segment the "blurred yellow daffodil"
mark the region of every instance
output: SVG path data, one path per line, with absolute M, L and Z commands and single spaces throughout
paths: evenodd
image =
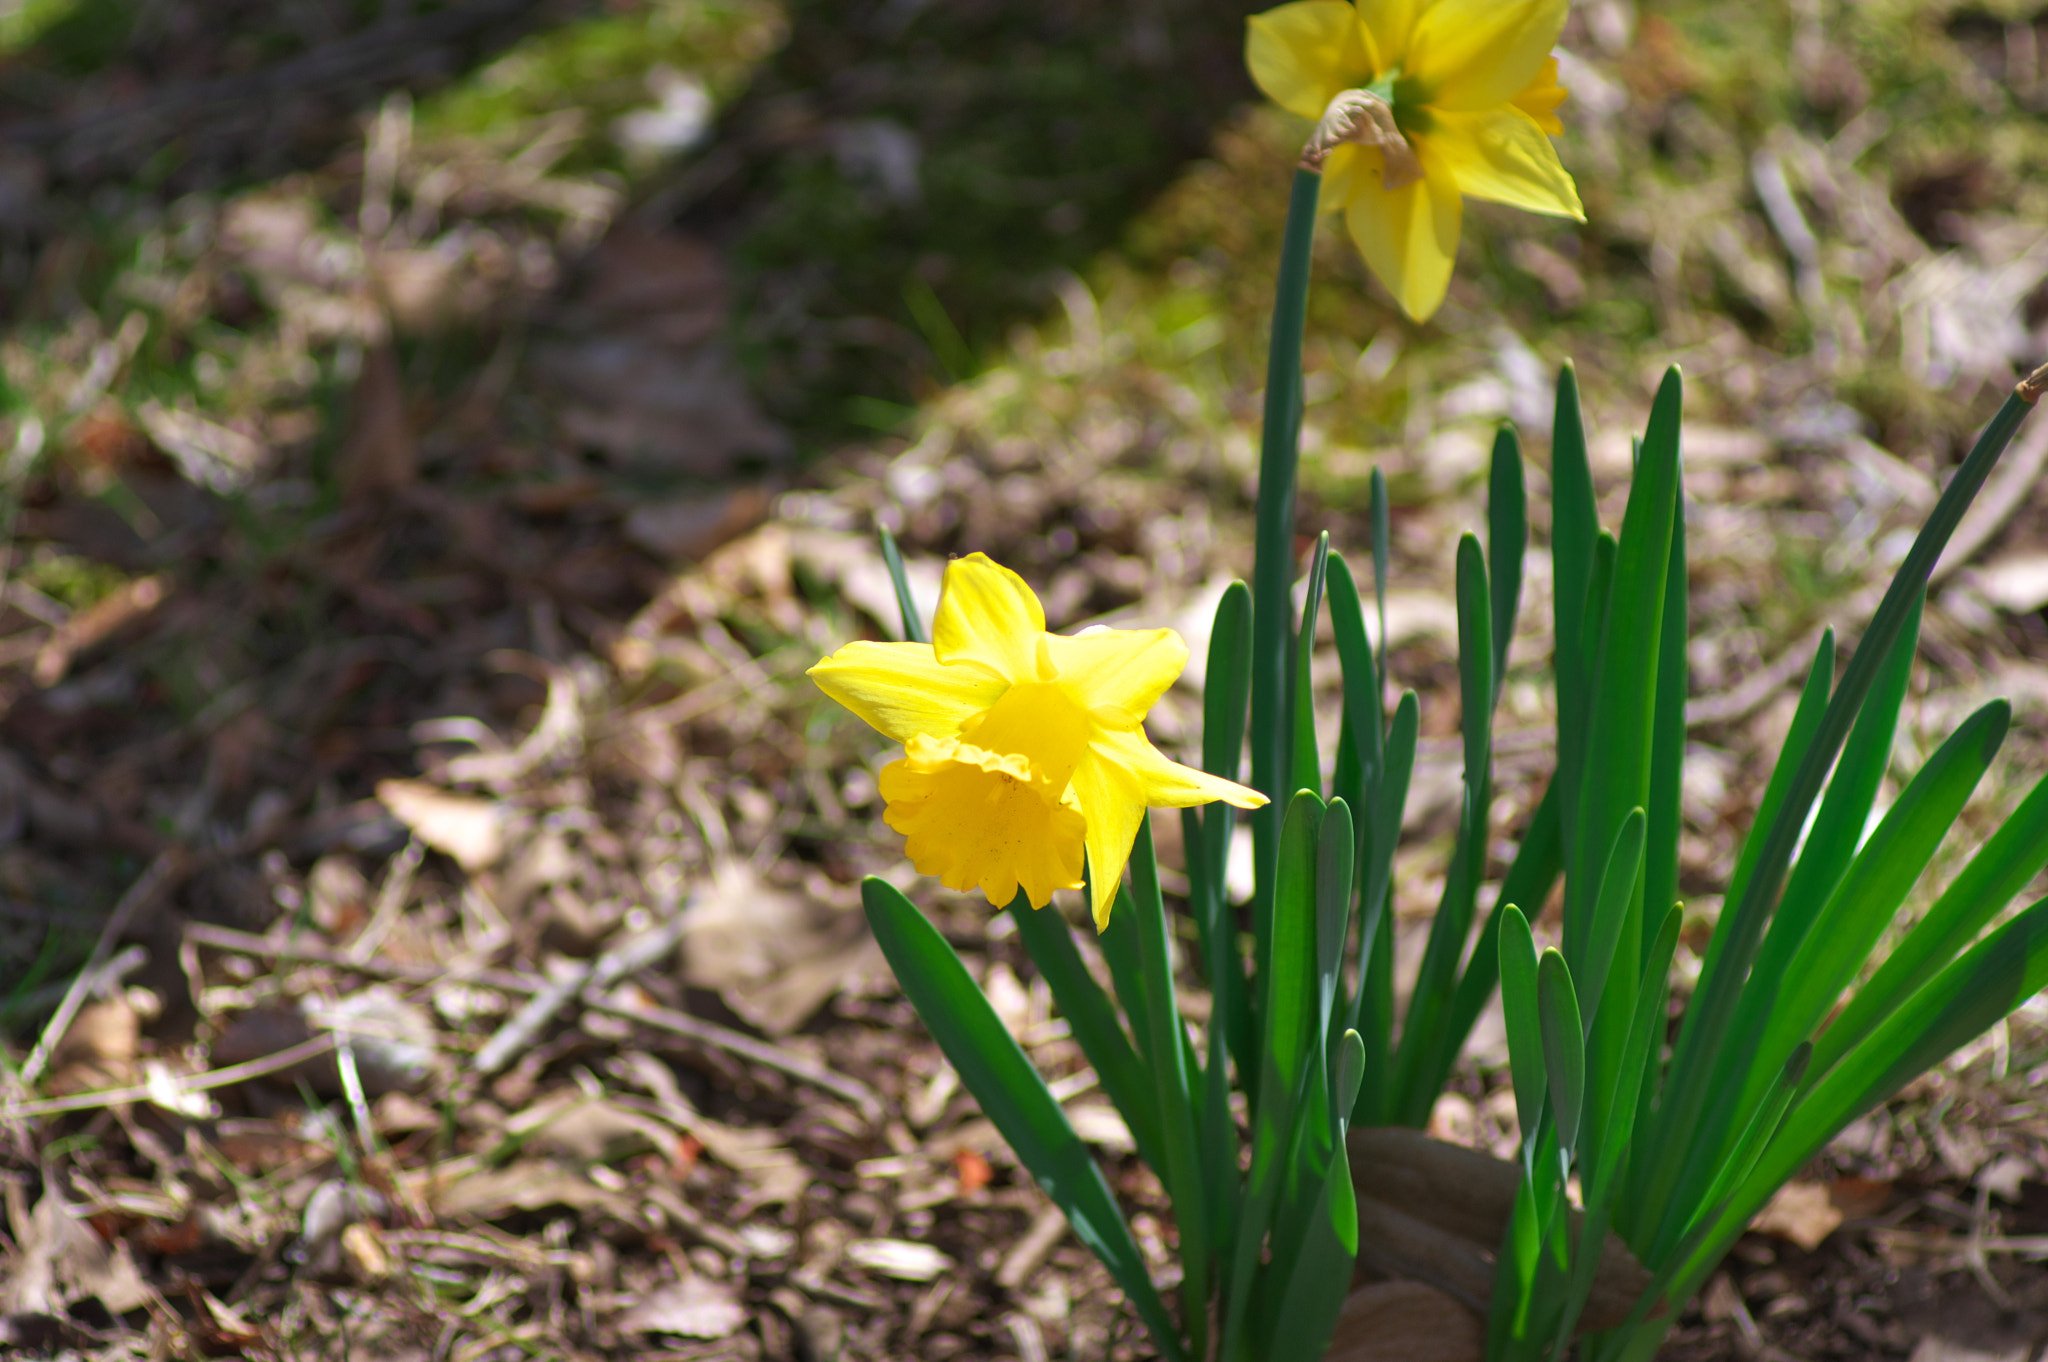
M 1555 111 L 1565 98 L 1552 51 L 1566 16 L 1567 0 L 1344 0 L 1300 0 L 1250 18 L 1246 59 L 1256 83 L 1278 104 L 1319 124 L 1303 164 L 1323 171 L 1322 205 L 1345 212 L 1348 230 L 1369 265 L 1412 319 L 1427 319 L 1444 298 L 1460 235 L 1463 195 L 1583 221 L 1577 190 L 1548 139 L 1563 130 Z
M 1256 791 L 1167 760 L 1143 733 L 1143 717 L 1187 664 L 1188 650 L 1175 632 L 1096 629 L 1071 637 L 1047 633 L 1040 601 L 1019 576 L 978 553 L 948 565 L 930 644 L 854 642 L 821 661 L 809 673 L 825 693 L 907 749 L 905 757 L 883 768 L 879 780 L 889 826 L 905 835 L 912 864 L 957 891 L 981 890 L 996 907 L 1008 906 L 1021 887 L 1034 908 L 1046 906 L 1055 890 L 1081 887 L 1084 854 L 1092 876 L 1092 912 L 1099 931 L 1105 926 L 1144 811 L 1149 806 L 1186 807 L 1222 800 L 1246 809 L 1267 803 Z

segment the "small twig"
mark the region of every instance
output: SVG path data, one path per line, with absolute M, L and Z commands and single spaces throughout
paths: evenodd
M 496 1032 L 473 1059 L 473 1070 L 485 1078 L 496 1074 L 520 1052 L 530 1047 L 538 1034 L 576 996 L 587 989 L 602 990 L 655 963 L 674 951 L 684 930 L 680 912 L 666 922 L 636 936 L 589 963 L 579 965 L 559 979 L 548 982 Z
M 879 1124 L 885 1112 L 879 1095 L 866 1084 L 808 1060 L 785 1049 L 705 1020 L 658 1006 L 635 1006 L 607 999 L 591 989 L 582 998 L 584 1006 L 605 1015 L 639 1023 L 727 1051 L 831 1093 L 853 1104 L 865 1120 Z
M 581 1005 L 602 1014 L 640 1023 L 740 1056 L 852 1102 L 864 1119 L 879 1123 L 885 1111 L 880 1096 L 868 1085 L 806 1059 L 783 1048 L 707 1021 L 664 1008 L 633 1006 L 604 997 L 600 990 L 594 979 L 585 983 Z M 431 966 L 409 966 L 377 961 L 353 962 L 341 952 L 317 947 L 273 942 L 251 934 L 192 923 L 184 929 L 187 941 L 257 957 L 324 963 L 368 976 L 423 983 L 469 983 L 527 995 L 541 994 L 551 983 L 536 976 L 491 969 L 454 973 Z M 653 932 L 614 953 L 621 961 L 630 961 L 634 947 L 653 944 Z
M 226 1068 L 175 1080 L 178 1093 L 198 1092 L 233 1085 L 288 1068 L 333 1050 L 337 1038 L 326 1033 L 262 1058 Z M 96 1110 L 115 1105 L 150 1100 L 153 1092 L 146 1086 L 132 1086 L 0 1108 L 0 1123 L 79 1111 Z
M 123 896 L 103 926 L 91 955 L 72 983 L 19 1072 L 19 1081 L 24 1091 L 36 1082 L 92 988 L 92 983 L 133 917 L 145 907 L 153 906 L 159 895 L 188 872 L 190 861 L 180 848 L 172 848 L 157 856 L 146 871 Z
M 390 860 L 369 921 L 348 948 L 347 955 L 351 960 L 364 961 L 373 957 L 402 911 L 418 870 L 423 862 L 426 846 L 416 838 L 409 838 L 406 847 Z
M 533 993 L 545 983 L 532 976 L 493 969 L 459 970 L 433 965 L 410 965 L 382 960 L 355 960 L 346 951 L 298 942 L 277 942 L 259 935 L 193 922 L 184 928 L 184 938 L 193 944 L 258 958 L 324 964 L 372 978 L 424 984 L 471 984 L 522 994 Z
M 105 997 L 127 976 L 147 963 L 149 953 L 142 946 L 132 945 L 118 952 L 89 977 L 86 987 L 86 997 Z M 71 985 L 66 983 L 44 986 L 11 1003 L 6 1010 L 16 1013 L 34 1014 L 44 1007 L 59 1004 Z
M 1047 1206 L 1041 1210 L 1034 1222 L 1014 1245 L 999 1267 L 994 1280 L 1008 1290 L 1015 1291 L 1034 1276 L 1069 1230 L 1066 1215 L 1055 1206 Z

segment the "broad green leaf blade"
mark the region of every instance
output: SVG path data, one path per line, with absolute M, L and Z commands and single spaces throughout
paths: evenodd
M 1917 773 L 1855 858 L 1788 967 L 1776 1005 L 1758 1018 L 1764 1028 L 1763 1061 L 1775 1066 L 1796 1040 L 1804 1040 L 1819 1026 L 1866 960 L 1930 861 L 2001 746 L 2010 724 L 2010 704 L 2000 699 L 1984 706 L 1967 719 Z
M 1736 1014 L 1736 1030 L 1757 1023 L 1775 1007 L 1784 973 L 1855 857 L 1890 760 L 1899 709 L 1903 702 L 1918 640 L 1923 593 L 1917 597 L 1864 706 L 1807 833 L 1797 863 L 1788 876 L 1784 892 L 1760 946 Z
M 1645 1243 L 1673 1206 L 1672 1193 L 1712 1092 L 1710 1081 L 1730 1028 L 1727 1016 L 1715 1030 L 1705 1027 L 1702 999 L 1741 989 L 1743 976 L 1731 973 L 1724 960 L 1741 931 L 1725 909 L 1710 939 L 1698 986 L 1682 1021 L 1652 1130 L 1644 1131 L 1638 1156 L 1631 1163 L 1629 1191 L 1617 1215 L 1623 1232 L 1632 1243 Z M 1825 711 L 1834 670 L 1833 633 L 1823 632 L 1781 753 L 1730 881 L 1729 904 L 1741 903 L 1763 846 L 1763 830 L 1785 816 L 1785 801 Z
M 903 895 L 887 882 L 871 877 L 863 882 L 862 897 L 869 926 L 903 989 L 965 1085 L 1018 1158 L 1067 1217 L 1077 1238 L 1101 1259 L 1146 1324 L 1162 1354 L 1179 1362 L 1188 1357 L 1100 1170 L 1045 1085 L 947 942 Z
M 1219 800 L 1199 810 L 1184 810 L 1184 828 L 1198 819 L 1200 837 L 1184 837 L 1193 906 L 1201 929 L 1202 961 L 1213 994 L 1212 1024 L 1222 1028 L 1245 1091 L 1255 1090 L 1256 1055 L 1252 1037 L 1252 998 L 1246 986 L 1235 921 L 1226 894 L 1227 865 L 1237 810 Z M 1243 583 L 1227 586 L 1218 604 L 1210 641 L 1204 691 L 1203 770 L 1234 781 L 1240 773 L 1250 681 L 1251 598 Z M 1230 1172 L 1236 1174 L 1233 1154 Z
M 1668 370 L 1656 397 L 1636 468 L 1619 539 L 1591 683 L 1591 709 L 1579 822 L 1568 840 L 1564 938 L 1567 957 L 1586 963 L 1599 868 L 1629 812 L 1648 805 L 1652 730 L 1657 698 L 1656 672 L 1679 483 L 1679 431 L 1682 383 L 1676 368 Z M 1614 950 L 1617 959 L 1633 962 L 1641 959 L 1641 923 L 1634 914 L 1622 914 Z
M 1822 1077 L 1885 1016 L 1892 1012 L 1953 958 L 2048 862 L 2048 778 L 2042 779 L 1906 937 L 1891 953 L 1869 983 L 1859 990 L 1817 1040 L 1808 1082 Z
M 1088 970 L 1072 938 L 1072 929 L 1056 908 L 1033 910 L 1022 891 L 1007 910 L 1023 943 L 1104 1090 L 1126 1122 L 1141 1157 L 1164 1180 L 1165 1159 L 1160 1139 L 1156 1097 L 1150 1076 L 1145 1072 L 1106 995 Z
M 1728 1081 L 1714 1094 L 1677 1187 L 1680 1202 L 1696 1207 L 1708 1204 L 1701 1195 L 1717 1164 L 1725 1162 L 1728 1137 L 1764 1097 L 1786 1056 L 1807 1042 L 1866 960 L 1934 853 L 2001 744 L 2009 722 L 2010 706 L 1997 700 L 1973 714 L 1914 777 L 1852 863 L 1779 980 L 1763 981 L 1765 1005 L 1753 1015 L 1737 1012 L 1738 1029 L 1726 1042 L 1739 1058 Z M 1668 1223 L 1659 1240 L 1672 1243 L 1675 1234 Z
M 1585 634 L 1597 636 L 1601 602 L 1592 591 L 1598 518 L 1575 372 L 1568 363 L 1558 372 L 1550 476 L 1552 497 L 1553 623 L 1555 643 L 1555 680 L 1558 708 L 1558 784 L 1562 800 L 1563 824 L 1568 829 L 1577 823 L 1591 685 Z
M 1682 471 L 1673 522 L 1669 565 L 1666 574 L 1666 597 L 1661 619 L 1646 834 L 1643 905 L 1645 927 L 1678 900 L 1678 852 L 1683 816 L 1682 780 L 1686 739 L 1686 708 L 1689 686 L 1688 641 L 1688 588 L 1684 489 Z
M 1386 600 L 1388 588 L 1391 537 L 1389 500 L 1383 472 L 1376 464 L 1372 471 L 1370 486 L 1370 502 L 1376 607 L 1379 628 L 1376 637 L 1378 641 L 1377 668 L 1378 686 L 1382 695 L 1387 682 L 1386 654 L 1388 649 Z
M 1489 530 L 1487 549 L 1488 573 L 1491 586 L 1492 668 L 1496 693 L 1506 677 L 1509 652 L 1520 603 L 1524 563 L 1529 537 L 1526 491 L 1520 446 L 1514 427 L 1504 423 L 1497 432 L 1490 466 L 1488 508 Z
M 1137 907 L 1138 938 L 1148 1006 L 1147 1017 L 1132 1021 L 1147 1027 L 1166 1169 L 1162 1177 L 1173 1205 L 1183 1272 L 1183 1318 L 1190 1322 L 1191 1351 L 1200 1356 L 1207 1352 L 1207 1316 L 1212 1264 L 1207 1202 L 1197 1144 L 1197 1127 L 1184 1058 L 1184 1035 L 1177 1005 L 1171 949 L 1148 814 L 1141 820 L 1130 860 L 1130 897 Z
M 1337 1118 L 1336 1142 L 1341 1145 L 1349 1122 L 1347 1114 L 1355 1104 L 1367 1063 L 1366 1050 L 1361 1036 L 1354 1030 L 1346 1030 L 1339 1044 L 1333 1083 L 1333 1109 Z
M 1796 1095 L 1809 1063 L 1812 1048 L 1810 1042 L 1801 1042 L 1775 1074 L 1767 1095 L 1751 1115 L 1748 1125 L 1734 1144 L 1703 1195 L 1694 1202 L 1702 1216 L 1711 1208 L 1721 1206 L 1753 1169 L 1779 1128 Z
M 1391 1037 L 1395 1010 L 1393 932 L 1383 931 L 1378 933 L 1366 962 L 1368 970 L 1366 985 L 1361 991 L 1360 1032 L 1375 1060 L 1368 1067 L 1351 1119 L 1353 1124 L 1387 1125 L 1391 1119 L 1390 1063 L 1392 1055 Z
M 1494 903 L 1540 905 L 1547 902 L 1563 867 L 1559 807 L 1559 786 L 1552 778 L 1520 838 L 1515 858 L 1502 880 Z M 1498 906 L 1482 928 L 1455 995 L 1444 1026 L 1430 1085 L 1440 1091 L 1484 1007 L 1497 979 L 1500 914 Z
M 1615 836 L 1606 859 L 1596 899 L 1585 954 L 1577 979 L 1581 981 L 1581 1000 L 1588 1015 L 1597 1015 L 1609 968 L 1634 969 L 1639 963 L 1633 959 L 1618 962 L 1615 955 L 1623 918 L 1633 907 L 1640 881 L 1647 824 L 1643 809 L 1631 810 Z
M 1765 828 L 1763 841 L 1752 862 L 1746 848 L 1743 859 L 1754 867 L 1719 922 L 1699 988 L 1693 996 L 1671 1072 L 1674 1080 L 1659 1116 L 1660 1167 L 1646 1187 L 1645 1205 L 1668 1205 L 1661 1181 L 1678 1156 L 1663 1139 L 1671 1132 L 1692 1130 L 1709 1096 L 1711 1066 L 1702 1064 L 1703 1039 L 1725 1036 L 1732 1021 L 1740 986 L 1753 960 L 1765 922 L 1778 897 L 1809 808 L 1816 799 L 1881 668 L 1949 540 L 2032 405 L 2016 390 L 2003 404 L 1944 489 L 1890 583 L 1786 789 L 1784 802 Z
M 1625 1161 L 1626 1152 L 1635 1135 L 1642 1091 L 1648 1086 L 1666 1033 L 1670 970 L 1683 923 L 1683 910 L 1675 904 L 1668 908 L 1644 966 L 1616 1090 L 1603 1107 L 1608 1126 L 1587 1192 L 1588 1201 L 1607 1201 Z
M 1492 602 L 1485 559 L 1475 536 L 1462 535 L 1457 552 L 1456 590 L 1459 621 L 1461 724 L 1466 789 L 1484 788 L 1490 783 L 1491 721 L 1497 690 Z
M 1576 1149 L 1583 1110 L 1586 1079 L 1583 1026 L 1569 968 L 1563 955 L 1553 948 L 1543 951 L 1538 967 L 1538 1008 L 1550 1104 L 1561 1146 L 1567 1156 Z
M 894 536 L 885 526 L 879 530 L 883 558 L 889 573 L 901 617 L 904 636 L 907 641 L 922 644 L 930 644 L 929 632 L 919 613 L 908 583 L 899 547 Z
M 1364 620 L 1362 602 L 1349 567 L 1342 555 L 1334 552 L 1329 555 L 1327 592 L 1334 638 L 1342 672 L 1345 712 L 1358 743 L 1357 750 L 1368 789 L 1375 783 L 1384 767 L 1385 720 L 1382 710 L 1382 693 Z
M 1270 895 L 1283 813 L 1292 791 L 1282 788 L 1289 756 L 1287 671 L 1293 642 L 1290 602 L 1295 560 L 1294 533 L 1300 422 L 1303 406 L 1301 356 L 1321 174 L 1303 170 L 1294 176 L 1275 289 L 1264 400 L 1252 594 L 1251 784 L 1271 802 L 1250 815 L 1254 838 L 1255 900 Z
M 1251 674 L 1251 596 L 1243 582 L 1232 582 L 1221 594 L 1213 621 L 1204 682 L 1203 770 L 1235 781 L 1239 773 L 1246 727 Z
M 1287 1168 L 1287 1156 L 1294 1139 L 1297 1112 L 1308 1077 L 1314 991 L 1317 840 L 1323 818 L 1322 802 L 1304 791 L 1289 801 L 1278 850 L 1271 920 L 1272 951 L 1269 965 L 1260 978 L 1263 1033 L 1259 1083 L 1251 1110 L 1252 1157 L 1227 1280 L 1223 1358 L 1237 1357 L 1248 1325 L 1247 1310 Z
M 1457 555 L 1457 598 L 1459 622 L 1459 662 L 1465 771 L 1458 830 L 1444 886 L 1404 1022 L 1395 1064 L 1396 1120 L 1419 1127 L 1426 1121 L 1437 1094 L 1426 1082 L 1463 962 L 1483 874 L 1490 799 L 1491 718 L 1494 695 L 1491 601 L 1483 555 L 1475 537 L 1468 534 L 1461 538 Z
M 1361 978 L 1371 979 L 1370 963 L 1377 948 L 1376 940 L 1386 915 L 1395 850 L 1419 738 L 1419 703 L 1413 691 L 1403 693 L 1389 728 L 1385 748 L 1386 763 L 1384 775 L 1366 812 L 1366 860 L 1363 870 L 1359 958 Z M 1362 1031 L 1373 1054 L 1384 1053 L 1384 1035 L 1377 1049 L 1372 1042 L 1375 1031 L 1360 1024 L 1367 993 L 1363 988 L 1353 1000 L 1349 1025 Z
M 1330 1158 L 1326 1175 L 1284 1289 L 1271 1338 L 1260 1352 L 1261 1357 L 1315 1359 L 1324 1355 L 1351 1284 L 1358 1244 L 1357 1202 L 1350 1174 L 1348 1158 Z
M 1498 948 L 1501 996 L 1518 1120 L 1525 1146 L 1531 1146 L 1541 1132 L 1541 1119 L 1548 1082 L 1538 995 L 1538 951 L 1525 915 L 1512 903 L 1502 909 Z
M 1321 797 L 1325 793 L 1320 774 L 1320 755 L 1315 726 L 1311 666 L 1319 611 L 1325 588 L 1330 537 L 1326 531 L 1318 537 L 1309 572 L 1301 621 L 1288 672 L 1290 694 L 1287 721 L 1292 736 L 1289 762 L 1286 773 L 1290 795 L 1294 790 L 1305 789 Z
M 1316 887 L 1316 975 L 1318 1035 L 1329 1035 L 1342 971 L 1344 950 L 1349 934 L 1353 881 L 1352 873 L 1355 841 L 1351 811 L 1341 798 L 1328 804 L 1319 836 Z
M 1664 1269 L 1672 1297 L 1682 1299 L 1692 1293 L 1769 1198 L 1849 1123 L 1892 1096 L 1908 1082 L 1978 1036 L 2048 984 L 2048 899 L 2042 899 L 2022 911 L 1926 984 L 1883 1020 L 1802 1097 L 1733 1197 L 1684 1246 L 1683 1260 Z
M 1150 1015 L 1138 931 L 1138 910 L 1131 899 L 1128 886 L 1120 884 L 1109 922 L 1096 938 L 1109 969 L 1118 1002 L 1130 1026 L 1141 1063 L 1151 1063 L 1152 1057 L 1149 1031 L 1143 1019 Z

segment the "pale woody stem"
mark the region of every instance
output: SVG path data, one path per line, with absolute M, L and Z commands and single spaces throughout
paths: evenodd
M 2040 397 L 2048 393 L 2048 365 L 2044 365 L 2018 384 L 2016 390 L 2021 399 L 2031 404 L 2036 403 Z
M 1422 180 L 1423 171 L 1415 152 L 1397 126 L 1392 106 L 1380 95 L 1362 88 L 1343 91 L 1328 104 L 1325 114 L 1303 150 L 1299 165 L 1304 170 L 1320 173 L 1328 154 L 1339 145 L 1351 144 L 1378 149 L 1382 155 L 1382 187 L 1389 193 Z

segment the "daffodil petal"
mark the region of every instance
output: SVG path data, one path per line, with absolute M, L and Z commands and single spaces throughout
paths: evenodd
M 1188 649 L 1177 633 L 1167 628 L 1145 631 L 1104 629 L 1078 637 L 1047 636 L 1047 645 L 1061 688 L 1100 723 L 1119 728 L 1136 728 L 1159 697 L 1178 679 L 1188 662 Z
M 1441 164 L 1447 167 L 1463 194 L 1531 211 L 1584 221 L 1584 213 L 1573 181 L 1560 162 L 1555 149 L 1534 118 L 1516 107 L 1509 106 L 1477 113 L 1436 112 L 1428 146 Z
M 1221 800 L 1246 809 L 1265 805 L 1266 797 L 1245 787 L 1170 761 L 1156 750 L 1142 731 L 1097 730 L 1088 755 L 1075 770 L 1071 791 L 1087 818 L 1086 842 L 1092 894 L 1091 908 L 1099 932 L 1106 926 L 1143 812 L 1148 807 L 1189 807 Z
M 1374 58 L 1373 72 L 1376 76 L 1391 67 L 1406 62 L 1419 11 L 1428 7 L 1430 0 L 1362 0 L 1357 10 L 1367 52 Z
M 929 644 L 856 642 L 844 646 L 812 667 L 808 673 L 823 692 L 894 741 L 905 744 L 919 734 L 941 737 L 957 735 L 965 722 L 994 705 L 1007 690 L 1009 682 L 978 662 L 941 663 Z
M 1319 202 L 1319 210 L 1327 212 L 1341 211 L 1349 204 L 1356 177 L 1369 174 L 1377 181 L 1381 173 L 1380 167 L 1381 155 L 1376 151 L 1368 154 L 1365 149 L 1355 144 L 1345 143 L 1331 149 L 1325 159 L 1322 172 L 1323 178 Z
M 1261 90 L 1282 107 L 1311 120 L 1321 119 L 1330 101 L 1341 91 L 1369 81 L 1375 73 L 1372 54 L 1367 51 L 1358 12 L 1345 0 L 1299 0 L 1248 19 L 1246 57 L 1251 74 Z
M 977 552 L 948 564 L 933 624 L 933 644 L 937 659 L 948 664 L 964 660 L 976 661 L 1014 683 L 1037 676 L 1037 640 L 1045 631 L 1045 616 L 1036 596 L 1020 576 Z
M 1350 234 L 1376 276 L 1386 285 L 1406 314 L 1415 321 L 1427 320 L 1441 304 L 1451 275 L 1461 229 L 1462 207 L 1455 178 L 1420 144 L 1416 149 L 1424 171 L 1424 179 L 1390 192 L 1382 188 L 1377 173 L 1354 174 L 1345 218 Z M 1376 155 L 1368 152 L 1362 162 L 1370 165 Z
M 1146 807 L 1141 783 L 1137 775 L 1092 753 L 1076 769 L 1071 789 L 1085 816 L 1085 841 L 1091 893 L 1091 910 L 1098 932 L 1106 930 L 1117 891 Z
M 1032 775 L 1055 798 L 1067 789 L 1073 770 L 1086 752 L 1096 720 L 1073 696 L 1067 687 L 1057 682 L 1027 681 L 1012 686 L 992 708 L 962 726 L 962 734 L 976 746 L 993 752 L 1014 753 L 1028 759 Z
M 1513 106 L 1528 114 L 1547 136 L 1559 136 L 1564 131 L 1563 124 L 1556 111 L 1568 97 L 1568 91 L 1558 83 L 1558 61 L 1554 55 L 1544 62 L 1530 82 L 1511 102 Z
M 1427 90 L 1427 103 L 1435 110 L 1476 111 L 1506 104 L 1529 84 L 1555 45 L 1567 15 L 1568 0 L 1436 0 L 1419 15 L 1403 71 Z
M 1253 789 L 1168 759 L 1156 749 L 1141 731 L 1099 731 L 1091 744 L 1091 761 L 1083 761 L 1081 770 L 1098 763 L 1116 767 L 1138 781 L 1138 796 L 1147 807 L 1189 807 L 1220 801 L 1248 809 L 1265 806 L 1268 798 Z

